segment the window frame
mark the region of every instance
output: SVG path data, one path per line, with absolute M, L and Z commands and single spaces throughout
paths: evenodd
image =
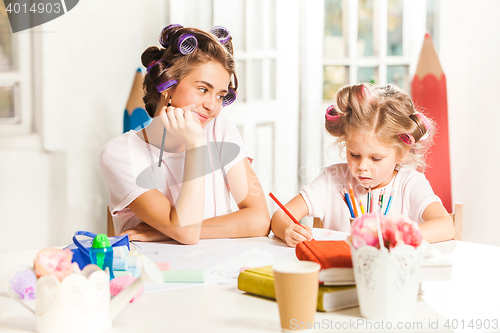
M 33 99 L 33 73 L 32 68 L 33 32 L 29 30 L 16 33 L 12 33 L 13 56 L 13 67 L 10 71 L 4 72 L 0 72 L 0 86 L 17 86 L 17 92 L 14 96 L 14 106 L 18 112 L 16 118 L 10 120 L 0 121 L 0 138 L 23 135 L 27 135 L 32 133 L 34 128 L 33 124 L 34 122 L 32 101 Z
M 358 0 L 343 0 L 344 7 L 347 7 L 347 14 L 343 13 L 343 19 L 347 19 L 347 25 L 344 21 L 343 26 L 347 28 L 347 44 L 348 54 L 346 58 L 323 58 L 322 66 L 343 66 L 349 68 L 348 85 L 357 83 L 358 68 L 363 67 L 373 67 L 378 68 L 378 77 L 377 84 L 383 85 L 387 84 L 387 67 L 401 65 L 408 66 L 408 73 L 411 81 L 411 75 L 415 70 L 419 52 L 424 33 L 421 33 L 421 38 L 419 39 L 417 34 L 412 34 L 411 30 L 416 16 L 421 16 L 426 10 L 425 2 L 417 2 L 403 1 L 403 29 L 402 33 L 403 41 L 403 54 L 400 56 L 387 56 L 387 31 L 388 9 L 388 0 L 374 0 L 374 21 L 378 22 L 378 32 L 374 36 L 374 44 L 378 51 L 378 56 L 358 58 L 357 53 L 358 31 Z M 323 104 L 327 106 L 331 100 L 323 100 Z M 411 82 L 407 89 L 411 90 Z M 418 43 L 414 43 L 417 36 Z M 423 26 L 425 30 L 425 20 Z M 323 12 L 323 21 L 325 12 Z

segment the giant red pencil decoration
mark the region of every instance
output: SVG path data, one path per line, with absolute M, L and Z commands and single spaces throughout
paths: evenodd
M 434 47 L 430 33 L 426 33 L 422 47 L 414 77 L 412 83 L 412 98 L 417 108 L 421 108 L 426 113 L 436 122 L 438 128 L 438 132 L 434 139 L 434 144 L 429 151 L 427 158 L 427 168 L 425 172 L 426 177 L 429 181 L 436 195 L 440 197 L 445 208 L 450 212 L 452 207 L 449 144 L 446 79 L 437 54 Z

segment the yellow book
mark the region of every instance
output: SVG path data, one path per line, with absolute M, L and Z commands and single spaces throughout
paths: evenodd
M 239 274 L 238 281 L 238 289 L 252 294 L 270 299 L 275 300 L 274 280 L 272 266 L 272 265 L 248 269 Z M 351 307 L 357 306 L 358 302 L 356 288 L 355 286 L 327 286 L 319 285 L 317 308 L 318 311 L 327 312 L 335 311 Z

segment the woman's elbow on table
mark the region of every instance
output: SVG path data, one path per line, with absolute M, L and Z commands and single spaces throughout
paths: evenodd
M 200 238 L 200 235 L 194 235 L 186 233 L 187 234 L 181 233 L 177 236 L 179 237 L 173 238 L 176 240 L 180 243 L 186 245 L 195 245 L 199 242 Z
M 269 214 L 266 209 L 266 211 L 256 213 L 251 220 L 250 227 L 251 236 L 256 237 L 265 236 L 269 235 L 270 231 L 270 219 Z

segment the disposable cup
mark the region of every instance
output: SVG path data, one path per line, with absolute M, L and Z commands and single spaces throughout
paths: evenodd
M 318 288 L 319 281 L 318 276 L 321 267 L 318 263 L 306 261 L 297 261 L 277 264 L 273 265 L 275 293 L 280 315 L 280 321 L 283 332 L 312 331 L 314 324 L 314 318 L 317 306 Z

